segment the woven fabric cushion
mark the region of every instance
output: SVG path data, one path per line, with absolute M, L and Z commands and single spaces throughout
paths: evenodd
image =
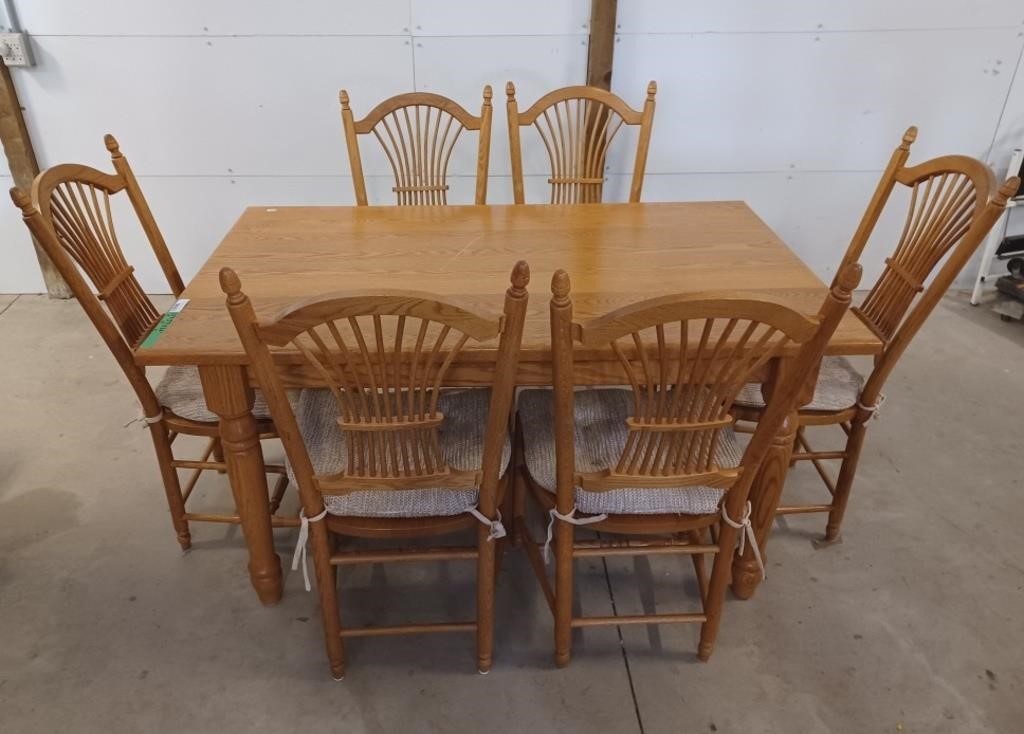
M 333 515 L 367 517 L 420 517 L 457 515 L 477 505 L 478 489 L 421 488 L 417 489 L 386 491 L 373 490 L 357 491 L 342 495 L 324 495 L 325 508 Z M 446 463 L 453 469 L 467 471 L 480 469 L 482 465 L 484 440 L 491 390 L 485 389 L 444 391 L 439 399 L 438 409 L 446 416 L 440 428 L 441 450 Z M 328 389 L 304 389 L 299 397 L 296 417 L 316 475 L 333 474 L 343 471 L 347 465 L 347 454 L 342 431 L 337 422 L 339 411 L 336 401 Z M 510 440 L 506 434 L 502 460 L 503 475 L 511 454 Z M 290 481 L 296 481 L 289 462 L 287 468 Z
M 633 391 L 621 389 L 588 389 L 575 392 L 575 468 L 578 473 L 600 471 L 617 465 L 629 431 L 625 422 L 633 410 Z M 681 488 L 627 488 L 596 492 L 575 488 L 575 501 L 578 511 L 588 514 L 704 514 L 717 512 L 725 490 L 703 486 Z M 555 451 L 552 391 L 544 389 L 525 390 L 520 397 L 518 411 L 523 431 L 526 463 L 533 480 L 550 492 L 555 493 Z M 717 463 L 724 468 L 738 466 L 743 454 L 730 427 L 720 433 L 716 456 Z
M 167 371 L 154 390 L 156 397 L 160 404 L 175 414 L 186 419 L 200 422 L 219 423 L 219 417 L 207 408 L 199 376 L 198 368 L 194 366 L 171 366 Z M 259 390 L 256 390 L 252 413 L 258 419 L 271 418 L 269 409 Z
M 848 360 L 842 357 L 824 357 L 812 401 L 801 410 L 824 411 L 840 411 L 854 406 L 859 398 L 864 382 L 863 378 Z M 761 393 L 761 385 L 757 383 L 748 383 L 741 390 L 735 401 L 735 405 L 756 408 L 765 406 Z

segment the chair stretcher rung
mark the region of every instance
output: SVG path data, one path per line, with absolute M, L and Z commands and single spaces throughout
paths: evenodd
M 470 622 L 456 622 L 452 623 L 412 624 L 375 627 L 366 627 L 343 629 L 340 633 L 341 638 L 353 637 L 390 636 L 394 635 L 463 632 L 471 632 L 476 630 L 477 624 Z
M 847 453 L 843 451 L 818 451 L 816 452 L 794 452 L 791 456 L 791 461 L 824 460 L 833 460 L 844 459 Z
M 224 515 L 186 512 L 183 517 L 188 521 L 220 523 L 229 524 L 240 524 L 240 517 L 236 514 L 232 515 L 226 514 Z M 271 516 L 271 524 L 273 528 L 290 527 L 299 527 L 301 523 L 297 517 L 289 517 Z
M 676 623 L 703 623 L 708 619 L 704 613 L 678 613 L 674 614 L 607 616 L 573 618 L 571 624 L 573 628 L 616 625 L 653 624 Z
M 776 510 L 776 515 L 803 514 L 830 512 L 832 508 L 829 504 L 816 504 L 815 505 L 781 506 Z
M 351 565 L 365 563 L 404 562 L 451 560 L 471 560 L 477 558 L 478 553 L 476 548 L 456 548 L 391 549 L 384 549 L 373 551 L 357 551 L 338 553 L 331 556 L 330 561 L 331 565 Z
M 574 547 L 573 556 L 579 558 L 602 556 L 666 555 L 693 555 L 711 553 L 717 553 L 719 549 L 717 545 L 677 544 L 658 546 L 660 545 L 616 545 L 600 546 L 599 541 L 592 544 L 588 544 L 581 547 L 579 543 Z

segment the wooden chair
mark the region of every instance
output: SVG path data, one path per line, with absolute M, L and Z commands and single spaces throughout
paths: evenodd
M 115 169 L 114 175 L 80 164 L 59 164 L 40 173 L 33 182 L 30 196 L 17 188 L 10 189 L 12 200 L 21 209 L 26 226 L 57 268 L 118 363 L 138 397 L 154 445 L 174 529 L 182 549 L 191 548 L 190 521 L 240 523 L 238 515 L 188 513 L 185 505 L 203 471 L 226 471 L 220 444 L 218 417 L 207 409 L 196 367 L 170 367 L 155 389 L 146 378 L 144 369 L 135 364 L 132 353 L 163 316 L 142 289 L 118 242 L 111 207 L 111 197 L 125 191 L 173 294 L 178 297 L 185 287 L 132 170 L 112 134 L 104 139 Z M 171 446 L 179 435 L 208 437 L 206 448 L 197 460 L 176 459 Z M 288 483 L 282 466 L 267 465 L 268 472 L 281 474 L 271 501 L 272 512 L 276 512 Z M 272 436 L 274 431 L 265 402 L 258 398 L 254 409 L 263 436 Z M 298 525 L 296 518 L 273 518 L 274 525 Z M 192 470 L 182 489 L 178 469 Z
M 777 303 L 736 293 L 683 295 L 652 298 L 580 324 L 573 321 L 567 273 L 558 270 L 552 281 L 551 315 L 555 390 L 529 390 L 521 394 L 517 416 L 521 485 L 549 516 L 548 544 L 554 534 L 556 563 L 554 587 L 549 584 L 539 546 L 522 521 L 523 499 L 516 497 L 517 538 L 522 539 L 555 618 L 555 662 L 562 667 L 570 661 L 571 629 L 601 625 L 701 622 L 700 659 L 707 660 L 712 652 L 736 543 L 751 542 L 759 559 L 751 523 L 748 491 L 778 429 L 797 397 L 802 375 L 816 366 L 858 283 L 861 268 L 856 263 L 845 268 L 814 319 Z M 692 557 L 700 592 L 701 610 L 697 612 L 597 617 L 573 616 L 573 561 L 579 557 L 684 554 Z M 792 376 L 778 383 L 767 412 L 744 452 L 736 444 L 729 410 L 736 393 L 774 357 L 794 359 Z M 573 349 L 609 349 L 620 361 L 624 380 L 632 389 L 573 390 Z M 577 524 L 602 532 L 599 540 L 574 540 Z M 710 576 L 704 564 L 707 553 L 715 556 Z
M 344 674 L 343 637 L 439 632 L 476 631 L 478 670 L 488 672 L 492 659 L 493 613 L 497 539 L 504 535 L 499 509 L 508 479 L 504 469 L 510 457 L 508 422 L 527 299 L 528 266 L 519 261 L 513 271 L 502 315 L 481 315 L 453 301 L 424 293 L 341 294 L 300 302 L 271 321 L 259 323 L 234 271 L 223 269 L 220 277 L 228 308 L 277 423 L 302 501 L 303 519 L 293 570 L 304 553 L 307 534 L 311 541 L 330 669 L 337 680 Z M 477 614 L 476 621 L 342 628 L 339 615 L 336 582 L 336 567 L 359 562 L 477 559 Z M 477 525 L 476 544 L 466 547 L 450 546 L 338 551 L 330 541 L 342 536 L 397 539 L 448 534 Z M 441 391 L 450 367 L 466 343 L 497 339 L 499 343 L 488 359 L 483 352 L 478 377 L 492 381 L 490 390 Z M 276 364 L 269 349 L 290 346 L 328 388 L 304 390 L 295 411 L 285 397 L 281 373 L 290 367 Z
M 650 81 L 642 111 L 632 109 L 621 98 L 601 88 L 585 86 L 572 86 L 548 92 L 524 112 L 519 111 L 512 81 L 506 84 L 508 125 L 514 197 L 515 204 L 525 203 L 520 127 L 534 126 L 546 149 L 551 167 L 551 204 L 598 203 L 602 201 L 605 161 L 612 140 L 624 124 L 640 126 L 629 199 L 630 203 L 640 201 L 655 110 L 656 82 Z
M 811 461 L 830 493 L 828 503 L 780 506 L 778 514 L 828 513 L 824 542 L 837 542 L 869 421 L 877 415 L 883 399 L 882 387 L 915 335 L 998 219 L 1009 197 L 1015 192 L 1019 180 L 1011 177 L 998 191 L 992 170 L 980 161 L 964 156 L 942 156 L 914 166 L 905 165 L 918 130 L 911 126 L 893 154 L 839 267 L 858 261 L 897 183 L 910 188 L 910 201 L 902 234 L 882 273 L 862 303 L 851 310 L 882 340 L 884 347 L 866 381 L 844 357 L 825 358 L 812 400 L 800 411 L 797 446 L 790 462 Z M 836 425 L 846 434 L 845 446 L 841 450 L 817 451 L 811 448 L 804 433 L 807 427 Z M 749 384 L 738 397 L 733 411 L 740 420 L 757 421 L 765 413 L 759 384 Z M 840 460 L 839 478 L 832 478 L 823 461 Z
M 365 181 L 357 135 L 373 133 L 387 157 L 396 182 L 393 188 L 399 205 L 447 205 L 447 171 L 452 152 L 463 130 L 479 131 L 475 204 L 486 204 L 492 117 L 492 91 L 489 85 L 484 87 L 481 114 L 475 117 L 453 100 L 437 94 L 420 92 L 397 95 L 380 103 L 363 118 L 356 121 L 351 110 L 347 90 L 340 90 L 342 118 L 357 204 L 363 206 L 368 204 Z

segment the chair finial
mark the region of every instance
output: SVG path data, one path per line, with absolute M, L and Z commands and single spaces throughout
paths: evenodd
M 19 207 L 26 216 L 33 213 L 31 198 L 23 191 L 19 187 L 15 186 L 10 188 L 9 192 L 12 200 L 17 207 Z
M 512 270 L 510 280 L 513 288 L 517 291 L 524 291 L 530 281 L 530 271 L 528 263 L 523 260 L 518 260 L 515 264 Z
M 228 297 L 229 303 L 237 303 L 244 299 L 244 295 L 241 292 L 241 283 L 239 278 L 235 271 L 229 267 L 223 267 L 219 273 L 219 280 L 222 290 Z
M 899 147 L 904 150 L 909 150 L 911 144 L 915 142 L 918 132 L 917 126 L 909 126 L 902 137 L 902 142 Z
M 651 80 L 647 87 L 647 99 L 653 101 L 654 98 L 657 92 L 657 84 L 655 80 Z
M 483 89 L 483 93 L 484 105 L 490 106 L 493 95 L 492 88 L 488 83 Z
M 506 93 L 508 101 L 513 101 L 515 97 L 515 87 L 512 81 L 508 81 L 506 84 Z
M 559 269 L 552 275 L 551 290 L 555 301 L 563 302 L 567 300 L 570 290 L 570 279 L 568 273 L 563 269 Z
M 109 133 L 104 135 L 104 141 L 106 149 L 110 152 L 112 158 L 117 158 L 122 156 L 120 151 L 119 144 L 115 137 Z
M 845 295 L 845 299 L 849 299 L 849 294 L 858 286 L 861 280 L 863 269 L 859 263 L 849 263 L 840 270 L 835 282 L 836 286 L 833 290 L 833 295 L 840 297 Z
M 349 103 L 349 96 L 347 90 L 343 89 L 339 91 L 339 100 L 343 110 L 350 110 Z
M 1010 176 L 1000 187 L 994 199 L 995 202 L 1004 207 L 1008 200 L 1016 195 L 1021 185 L 1021 180 L 1016 176 Z

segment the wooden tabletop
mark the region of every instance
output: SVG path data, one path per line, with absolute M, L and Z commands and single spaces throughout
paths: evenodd
M 254 207 L 246 210 L 181 296 L 192 300 L 154 344 L 136 350 L 137 361 L 144 365 L 245 363 L 245 356 L 224 305 L 217 272 L 226 265 L 236 270 L 260 317 L 268 317 L 297 299 L 351 289 L 416 289 L 467 299 L 484 311 L 499 313 L 513 262 L 524 258 L 532 268 L 531 301 L 524 331 L 522 362 L 542 362 L 550 359 L 548 308 L 550 277 L 560 267 L 571 275 L 576 318 L 585 319 L 643 298 L 681 292 L 741 290 L 773 297 L 802 312 L 816 314 L 827 288 L 744 202 L 698 202 L 694 203 L 414 207 Z M 828 354 L 875 354 L 882 348 L 878 338 L 852 313 L 845 318 L 830 343 Z

